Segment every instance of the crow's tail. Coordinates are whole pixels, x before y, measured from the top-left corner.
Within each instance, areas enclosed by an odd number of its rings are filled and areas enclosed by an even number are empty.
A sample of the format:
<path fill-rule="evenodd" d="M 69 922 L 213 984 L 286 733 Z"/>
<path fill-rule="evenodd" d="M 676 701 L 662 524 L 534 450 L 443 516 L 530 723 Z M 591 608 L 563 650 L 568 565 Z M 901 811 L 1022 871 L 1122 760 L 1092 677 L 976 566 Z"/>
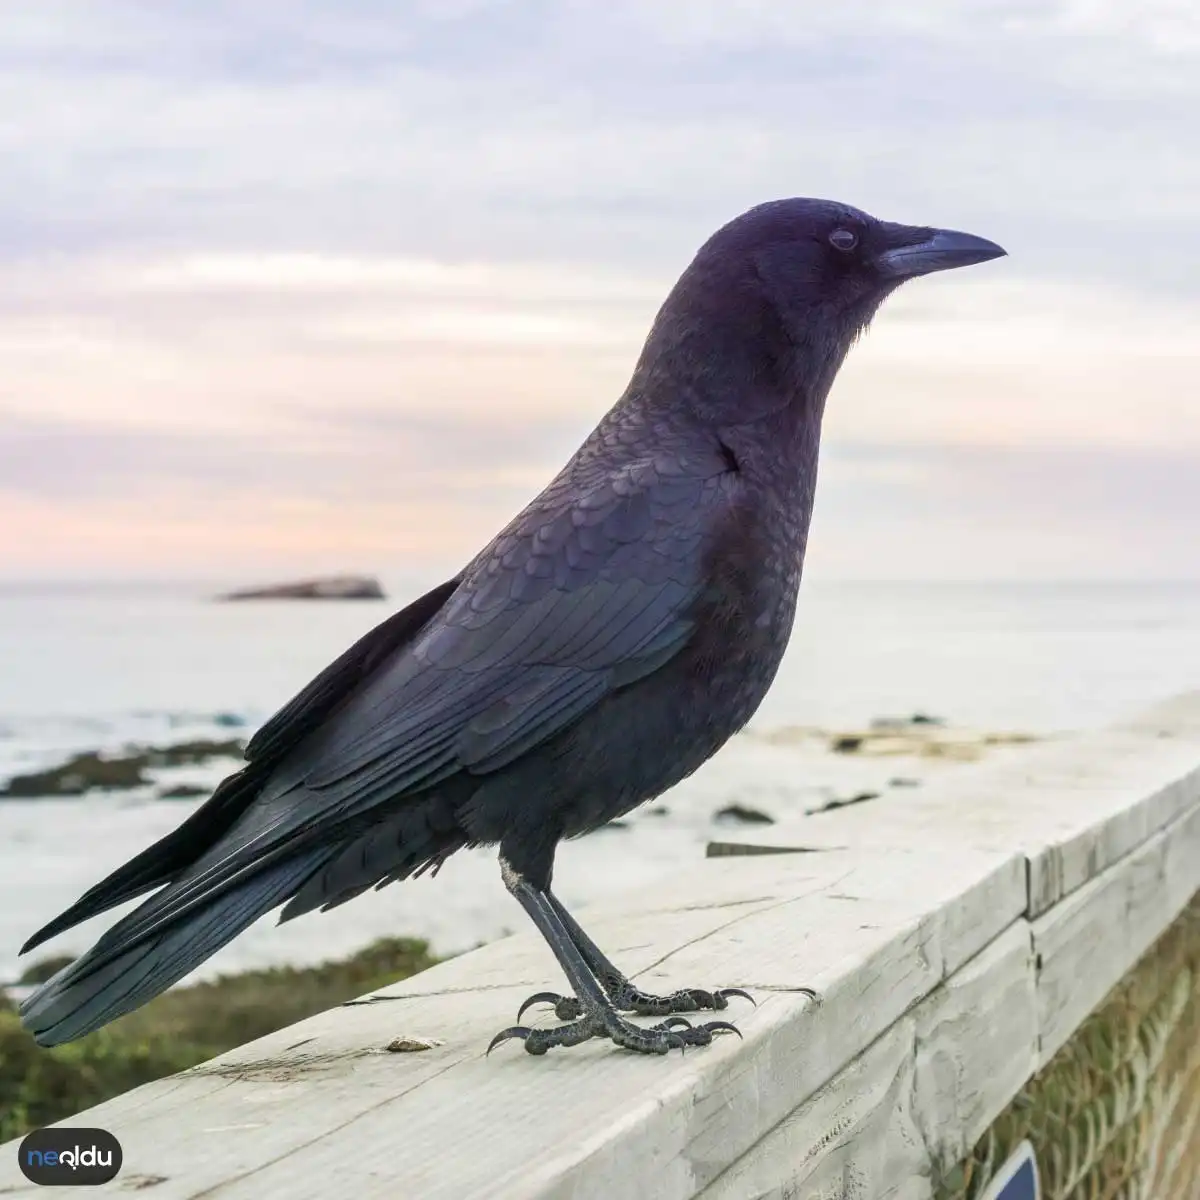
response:
<path fill-rule="evenodd" d="M 137 1008 L 182 978 L 261 916 L 287 899 L 331 854 L 328 848 L 315 848 L 266 867 L 243 882 L 217 894 L 201 906 L 187 910 L 149 938 L 136 936 L 138 918 L 159 900 L 154 896 L 105 934 L 95 946 L 43 984 L 19 1006 L 21 1021 L 42 1047 L 74 1040 Z"/>

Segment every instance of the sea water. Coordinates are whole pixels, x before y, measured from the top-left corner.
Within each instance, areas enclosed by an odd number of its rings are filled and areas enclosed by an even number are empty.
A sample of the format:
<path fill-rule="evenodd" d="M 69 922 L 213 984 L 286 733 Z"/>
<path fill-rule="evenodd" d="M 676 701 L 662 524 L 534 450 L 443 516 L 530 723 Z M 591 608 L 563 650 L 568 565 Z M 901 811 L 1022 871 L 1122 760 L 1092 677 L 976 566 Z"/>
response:
<path fill-rule="evenodd" d="M 1200 584 L 1001 584 L 811 583 L 803 587 L 795 633 L 773 690 L 749 729 L 693 778 L 618 826 L 561 848 L 555 886 L 567 903 L 580 905 L 700 861 L 722 807 L 743 802 L 779 818 L 794 815 L 807 790 L 814 797 L 877 789 L 951 766 L 924 761 L 866 760 L 830 753 L 821 739 L 776 745 L 754 736 L 784 726 L 850 730 L 877 718 L 927 714 L 973 729 L 1047 735 L 1103 725 L 1178 692 L 1200 687 Z M 73 752 L 246 735 L 355 639 L 437 578 L 388 579 L 389 601 L 212 603 L 220 584 L 0 584 L 0 779 L 62 761 Z M 126 859 L 176 826 L 200 801 L 158 800 L 154 787 L 82 798 L 0 802 L 0 982 L 16 978 L 18 945 L 36 928 Z M 439 952 L 459 950 L 525 926 L 520 910 L 503 892 L 491 849 L 455 855 L 440 874 L 366 895 L 328 914 L 315 914 L 279 929 L 266 918 L 210 961 L 198 974 L 343 956 L 380 935 L 427 936 Z M 37 953 L 80 951 L 113 919 L 109 915 L 71 931 Z M 174 771 L 169 780 L 211 786 L 235 764 L 228 761 Z"/>

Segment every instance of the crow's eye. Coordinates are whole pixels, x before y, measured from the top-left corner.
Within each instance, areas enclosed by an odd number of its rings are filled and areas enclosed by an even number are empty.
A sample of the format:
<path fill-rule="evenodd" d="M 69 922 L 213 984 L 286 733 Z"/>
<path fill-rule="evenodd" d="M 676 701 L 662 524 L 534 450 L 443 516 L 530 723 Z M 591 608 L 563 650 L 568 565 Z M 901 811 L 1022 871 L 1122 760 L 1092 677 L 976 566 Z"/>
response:
<path fill-rule="evenodd" d="M 840 228 L 830 233 L 828 239 L 831 245 L 840 251 L 847 252 L 854 250 L 858 244 L 859 239 L 857 234 L 850 229 Z"/>

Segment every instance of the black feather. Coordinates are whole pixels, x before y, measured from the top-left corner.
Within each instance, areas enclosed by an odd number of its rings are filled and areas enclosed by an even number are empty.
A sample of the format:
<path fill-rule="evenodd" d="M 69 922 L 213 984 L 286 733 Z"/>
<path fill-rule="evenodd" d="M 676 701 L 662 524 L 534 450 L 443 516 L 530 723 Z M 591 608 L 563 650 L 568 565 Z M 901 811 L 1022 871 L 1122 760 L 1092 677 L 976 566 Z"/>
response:
<path fill-rule="evenodd" d="M 273 768 L 286 753 L 297 745 L 392 654 L 425 625 L 457 587 L 457 579 L 442 584 L 368 632 L 275 715 L 252 737 L 245 752 L 250 764 L 223 781 L 208 800 L 174 830 L 94 886 L 64 912 L 33 934 L 19 952 L 24 954 L 71 927 L 170 882 L 194 862 L 200 850 L 217 843 L 256 798 Z"/>
<path fill-rule="evenodd" d="M 889 224 L 830 201 L 788 200 L 760 206 L 721 229 L 701 249 L 660 309 L 625 394 L 553 481 L 463 571 L 366 635 L 263 726 L 247 745 L 247 763 L 178 829 L 115 872 L 31 938 L 24 949 L 114 905 L 156 891 L 22 1005 L 22 1019 L 44 1045 L 69 1040 L 129 1011 L 188 972 L 264 912 L 284 903 L 283 919 L 345 902 L 368 888 L 436 868 L 462 846 L 499 843 L 508 866 L 532 889 L 547 891 L 557 842 L 607 822 L 668 788 L 701 765 L 751 717 L 772 682 L 790 635 L 812 509 L 822 417 L 829 388 L 848 349 L 901 277 L 1002 254 L 979 238 Z"/>

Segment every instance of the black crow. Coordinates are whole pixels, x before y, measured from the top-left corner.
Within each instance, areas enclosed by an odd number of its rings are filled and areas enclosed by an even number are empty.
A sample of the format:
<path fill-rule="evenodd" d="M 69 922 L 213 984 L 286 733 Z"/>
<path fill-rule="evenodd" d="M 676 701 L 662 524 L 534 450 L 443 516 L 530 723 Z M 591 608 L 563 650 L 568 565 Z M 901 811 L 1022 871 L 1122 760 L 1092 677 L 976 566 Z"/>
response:
<path fill-rule="evenodd" d="M 498 843 L 501 878 L 549 943 L 575 994 L 547 995 L 563 1024 L 545 1029 L 508 1028 L 532 1054 L 599 1036 L 641 1053 L 706 1042 L 727 1022 L 693 1026 L 679 1016 L 645 1028 L 621 1016 L 725 1009 L 730 992 L 690 989 L 655 998 L 632 985 L 579 927 L 550 889 L 557 842 L 595 829 L 661 793 L 692 773 L 750 719 L 771 684 L 790 636 L 813 503 L 821 423 L 827 394 L 843 358 L 886 296 L 907 278 L 998 258 L 1001 247 L 969 234 L 884 222 L 840 203 L 791 198 L 755 207 L 713 234 L 678 280 L 653 323 L 627 389 L 555 479 L 459 573 L 365 635 L 276 714 L 248 743 L 245 765 L 179 828 L 117 870 L 29 940 L 24 950 L 123 901 L 156 892 L 20 1005 L 22 1020 L 42 1046 L 71 1041 L 136 1008 L 176 982 L 267 911 L 284 904 L 281 920 L 340 904 L 366 890 L 435 869 L 461 847 Z"/>

